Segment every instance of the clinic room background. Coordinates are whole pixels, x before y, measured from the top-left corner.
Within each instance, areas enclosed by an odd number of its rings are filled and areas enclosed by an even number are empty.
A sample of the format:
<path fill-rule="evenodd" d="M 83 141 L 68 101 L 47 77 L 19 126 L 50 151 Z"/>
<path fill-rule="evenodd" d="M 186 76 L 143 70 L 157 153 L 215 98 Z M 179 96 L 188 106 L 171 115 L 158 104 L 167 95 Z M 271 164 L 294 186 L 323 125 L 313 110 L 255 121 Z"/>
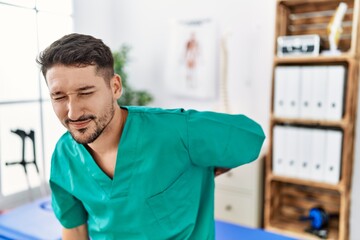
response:
<path fill-rule="evenodd" d="M 21 207 L 51 195 L 48 184 L 51 156 L 55 143 L 65 130 L 53 112 L 45 81 L 35 60 L 38 53 L 55 40 L 66 34 L 74 32 L 92 35 L 103 40 L 115 53 L 126 48 L 127 60 L 122 70 L 126 73 L 126 82 L 135 91 L 144 91 L 152 96 L 152 100 L 145 104 L 151 107 L 195 109 L 247 115 L 262 126 L 267 138 L 257 161 L 226 173 L 216 178 L 215 205 L 215 218 L 236 225 L 274 232 L 296 238 L 319 237 L 322 233 L 305 231 L 313 220 L 298 220 L 321 206 L 334 215 L 328 214 L 327 239 L 360 239 L 360 229 L 356 227 L 360 219 L 360 143 L 358 133 L 359 121 L 356 117 L 360 105 L 357 101 L 360 45 L 354 48 L 359 42 L 359 0 L 254 0 L 250 1 L 216 0 L 151 0 L 103 0 L 0 0 L 0 240 L 2 225 L 7 226 L 2 217 Z M 296 113 L 283 109 L 279 99 L 298 95 L 305 85 L 298 80 L 297 84 L 283 83 L 286 78 L 307 75 L 309 78 L 323 74 L 341 79 L 340 85 L 333 86 L 343 104 L 338 117 L 318 111 L 312 115 Z M 301 139 L 294 143 L 295 135 L 300 136 L 317 149 L 331 149 L 329 155 L 347 156 L 349 160 L 341 166 L 341 156 L 338 161 L 338 176 L 323 175 L 309 176 L 298 175 L 299 168 L 285 168 L 275 163 L 276 157 L 282 154 L 287 154 L 301 144 Z M 319 49 L 301 59 L 288 57 L 284 51 L 279 53 L 278 36 L 291 35 L 325 34 L 328 22 L 333 19 L 341 2 L 347 3 L 342 22 L 343 35 L 348 34 L 338 47 L 341 52 L 322 56 L 321 51 L 330 49 L 330 45 L 319 39 Z M 290 23 L 308 25 L 316 17 L 315 29 L 307 31 L 297 25 L 291 29 Z M 326 89 L 328 83 L 324 82 L 318 89 Z M 287 152 L 279 149 L 286 145 Z M 287 44 L 288 38 L 282 44 Z"/>

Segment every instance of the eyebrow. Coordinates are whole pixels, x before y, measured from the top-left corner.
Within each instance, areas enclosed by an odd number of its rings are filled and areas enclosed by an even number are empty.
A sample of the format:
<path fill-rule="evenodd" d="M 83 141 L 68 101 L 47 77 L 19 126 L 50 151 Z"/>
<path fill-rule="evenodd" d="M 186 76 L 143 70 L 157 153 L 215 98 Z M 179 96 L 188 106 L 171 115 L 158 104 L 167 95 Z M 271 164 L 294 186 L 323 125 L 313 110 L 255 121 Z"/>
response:
<path fill-rule="evenodd" d="M 84 91 L 91 90 L 95 89 L 95 86 L 90 85 L 92 86 L 87 86 L 81 87 L 76 89 L 75 92 L 80 92 Z M 53 92 L 49 95 L 54 96 L 64 94 L 62 91 L 55 91 L 57 92 Z"/>
<path fill-rule="evenodd" d="M 81 87 L 75 90 L 78 92 L 81 91 L 91 90 L 95 88 L 95 86 L 83 86 L 85 87 Z"/>

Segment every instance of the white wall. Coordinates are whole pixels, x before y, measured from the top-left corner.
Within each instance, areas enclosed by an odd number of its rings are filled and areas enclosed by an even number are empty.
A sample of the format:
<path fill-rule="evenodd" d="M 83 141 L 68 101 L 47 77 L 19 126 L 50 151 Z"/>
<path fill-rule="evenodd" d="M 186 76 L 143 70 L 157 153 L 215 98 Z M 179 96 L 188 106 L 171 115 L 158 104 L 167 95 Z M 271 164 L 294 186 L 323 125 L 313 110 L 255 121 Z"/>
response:
<path fill-rule="evenodd" d="M 351 209 L 350 216 L 350 240 L 354 240 L 359 238 L 360 234 L 360 229 L 359 227 L 360 217 L 360 165 L 360 97 L 358 101 L 356 129 L 355 131 L 356 135 L 355 142 L 355 153 L 353 169 L 353 176 L 351 190 L 352 188 L 351 198 L 350 211 Z M 360 92 L 360 86 L 358 90 Z"/>
<path fill-rule="evenodd" d="M 230 30 L 232 34 L 229 40 L 230 57 L 229 68 L 229 84 L 228 88 L 231 108 L 232 112 L 242 112 L 254 118 L 264 126 L 268 125 L 271 74 L 273 47 L 274 13 L 275 9 L 274 1 L 256 0 L 251 1 L 219 0 L 178 1 L 158 0 L 148 1 L 144 0 L 130 1 L 121 0 L 115 2 L 116 16 L 116 40 L 120 43 L 129 43 L 133 48 L 131 53 L 132 61 L 129 66 L 129 80 L 135 87 L 149 89 L 156 97 L 152 105 L 167 107 L 181 107 L 214 110 L 219 99 L 205 101 L 175 97 L 168 93 L 164 83 L 164 75 L 166 64 L 167 45 L 169 40 L 169 19 L 213 18 L 217 23 L 219 36 L 226 31 Z"/>
<path fill-rule="evenodd" d="M 100 1 L 96 0 L 73 0 L 73 7 L 74 31 L 80 33 L 89 34 L 102 39 L 106 44 L 112 48 L 118 45 L 115 41 L 116 32 L 115 17 L 115 10 L 113 6 L 115 1 L 111 0 L 104 0 Z"/>

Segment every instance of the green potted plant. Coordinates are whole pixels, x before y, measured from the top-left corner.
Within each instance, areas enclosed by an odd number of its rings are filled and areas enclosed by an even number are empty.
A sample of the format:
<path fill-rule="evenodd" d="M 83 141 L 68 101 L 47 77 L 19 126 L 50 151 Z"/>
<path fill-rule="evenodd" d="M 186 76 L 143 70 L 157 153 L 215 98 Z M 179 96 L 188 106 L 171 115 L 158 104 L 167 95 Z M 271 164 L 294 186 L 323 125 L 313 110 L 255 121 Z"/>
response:
<path fill-rule="evenodd" d="M 121 76 L 123 89 L 123 93 L 120 99 L 118 99 L 118 104 L 121 106 L 137 105 L 140 106 L 146 105 L 153 100 L 153 96 L 146 91 L 141 91 L 135 90 L 129 85 L 128 81 L 128 76 L 124 69 L 127 64 L 129 60 L 128 54 L 131 48 L 127 45 L 122 45 L 119 51 L 113 51 L 114 63 L 114 71 Z"/>

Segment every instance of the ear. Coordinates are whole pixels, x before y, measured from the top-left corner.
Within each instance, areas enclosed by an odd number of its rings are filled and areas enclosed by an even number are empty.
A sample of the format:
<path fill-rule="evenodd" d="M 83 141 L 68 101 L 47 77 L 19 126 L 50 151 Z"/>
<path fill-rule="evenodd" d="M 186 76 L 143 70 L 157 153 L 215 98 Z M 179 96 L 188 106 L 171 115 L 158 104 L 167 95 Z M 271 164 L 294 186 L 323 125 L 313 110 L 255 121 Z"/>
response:
<path fill-rule="evenodd" d="M 122 83 L 120 75 L 116 74 L 112 77 L 111 82 L 111 87 L 114 98 L 117 99 L 121 97 L 122 93 Z"/>

